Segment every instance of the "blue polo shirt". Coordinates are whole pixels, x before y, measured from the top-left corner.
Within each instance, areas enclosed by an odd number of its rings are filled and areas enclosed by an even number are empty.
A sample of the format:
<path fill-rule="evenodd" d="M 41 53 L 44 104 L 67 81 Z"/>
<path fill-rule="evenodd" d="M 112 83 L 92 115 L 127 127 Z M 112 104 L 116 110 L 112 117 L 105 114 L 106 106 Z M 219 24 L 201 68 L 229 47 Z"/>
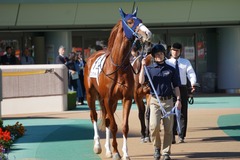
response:
<path fill-rule="evenodd" d="M 176 73 L 175 68 L 169 65 L 164 62 L 163 64 L 159 64 L 155 62 L 154 63 L 146 67 L 149 74 L 155 89 L 158 95 L 159 96 L 164 97 L 169 96 L 173 96 L 173 88 L 180 86 L 180 83 L 179 78 Z M 154 92 L 151 85 L 150 95 L 154 95 Z M 148 78 L 146 72 L 144 73 L 145 77 L 145 81 L 148 81 Z"/>

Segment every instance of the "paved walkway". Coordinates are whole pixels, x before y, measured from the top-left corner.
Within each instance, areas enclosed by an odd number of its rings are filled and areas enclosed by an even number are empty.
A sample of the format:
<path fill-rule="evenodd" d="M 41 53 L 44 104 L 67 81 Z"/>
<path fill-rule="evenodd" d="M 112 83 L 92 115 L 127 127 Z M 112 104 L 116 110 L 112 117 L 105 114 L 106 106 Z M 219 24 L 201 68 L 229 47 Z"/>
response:
<path fill-rule="evenodd" d="M 9 155 L 9 160 L 95 160 L 106 159 L 104 154 L 104 139 L 105 135 L 101 133 L 102 138 L 101 143 L 103 148 L 103 152 L 99 155 L 95 155 L 92 150 L 93 144 L 93 129 L 89 117 L 88 106 L 79 106 L 74 110 L 55 113 L 48 113 L 25 115 L 12 115 L 3 117 L 4 125 L 11 124 L 15 124 L 17 120 L 24 125 L 27 130 L 25 135 L 16 142 L 14 144 Z M 218 97 L 197 97 L 194 104 L 189 106 L 189 125 L 186 143 L 172 145 L 172 159 L 178 160 L 195 159 L 199 160 L 206 159 L 223 159 L 234 160 L 240 159 L 240 96 L 222 96 Z M 140 143 L 140 124 L 137 116 L 138 112 L 136 105 L 134 103 L 130 116 L 130 129 L 128 141 L 129 153 L 132 160 L 148 160 L 153 159 L 153 147 L 151 143 Z M 115 115 L 119 127 L 118 140 L 120 154 L 121 152 L 122 143 L 121 126 L 121 108 L 120 106 Z"/>

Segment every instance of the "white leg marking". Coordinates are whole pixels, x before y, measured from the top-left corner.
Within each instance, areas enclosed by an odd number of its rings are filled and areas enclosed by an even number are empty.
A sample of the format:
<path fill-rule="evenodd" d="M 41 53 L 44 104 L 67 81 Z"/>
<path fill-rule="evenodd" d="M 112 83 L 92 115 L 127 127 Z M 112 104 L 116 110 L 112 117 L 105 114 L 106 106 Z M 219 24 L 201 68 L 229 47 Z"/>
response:
<path fill-rule="evenodd" d="M 94 152 L 94 153 L 99 154 L 102 152 L 101 146 L 100 143 L 100 138 L 98 132 L 97 124 L 95 120 L 93 123 L 94 131 L 94 150 L 93 148 Z"/>
<path fill-rule="evenodd" d="M 123 145 L 122 149 L 123 155 L 123 159 L 128 159 L 129 157 L 128 153 L 127 140 L 125 136 L 123 136 Z"/>
<path fill-rule="evenodd" d="M 106 127 L 106 139 L 105 143 L 106 155 L 107 158 L 111 158 L 112 157 L 112 153 L 110 143 L 110 129 Z"/>

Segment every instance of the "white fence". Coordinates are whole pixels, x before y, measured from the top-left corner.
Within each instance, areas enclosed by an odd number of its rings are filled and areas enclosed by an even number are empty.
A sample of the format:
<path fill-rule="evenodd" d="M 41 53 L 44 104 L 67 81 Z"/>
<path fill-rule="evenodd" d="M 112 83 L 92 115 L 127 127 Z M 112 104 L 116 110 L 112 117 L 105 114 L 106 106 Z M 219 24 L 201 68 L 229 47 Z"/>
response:
<path fill-rule="evenodd" d="M 67 95 L 68 91 L 67 87 L 68 81 L 68 73 L 67 68 L 63 65 L 11 65 L 7 66 L 0 66 L 2 83 L 1 87 L 0 101 L 2 97 L 1 106 L 1 115 L 21 114 L 43 112 L 54 112 L 63 111 L 67 110 Z"/>

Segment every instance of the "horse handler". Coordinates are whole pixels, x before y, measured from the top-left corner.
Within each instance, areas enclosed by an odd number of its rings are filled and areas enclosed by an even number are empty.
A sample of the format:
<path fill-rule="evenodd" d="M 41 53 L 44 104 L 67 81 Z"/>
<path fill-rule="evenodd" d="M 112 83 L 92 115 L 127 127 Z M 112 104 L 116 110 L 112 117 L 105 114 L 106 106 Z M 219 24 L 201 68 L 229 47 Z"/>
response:
<path fill-rule="evenodd" d="M 163 160 L 171 160 L 170 156 L 171 152 L 171 147 L 173 135 L 172 136 L 173 120 L 173 115 L 168 116 L 162 119 L 163 115 L 163 110 L 167 112 L 171 111 L 173 107 L 173 93 L 172 86 L 174 87 L 177 98 L 176 106 L 179 110 L 181 107 L 180 91 L 179 89 L 180 83 L 179 78 L 174 68 L 169 65 L 165 63 L 165 53 L 166 51 L 163 45 L 157 44 L 152 47 L 152 53 L 151 53 L 154 58 L 154 64 L 147 66 L 144 58 L 142 61 L 142 66 L 139 77 L 139 83 L 142 84 L 147 80 L 152 81 L 153 87 L 151 86 L 150 94 L 152 95 L 150 101 L 150 131 L 151 137 L 155 151 L 154 156 L 154 160 L 159 160 L 161 156 L 160 152 L 161 148 L 160 127 L 160 123 L 161 119 L 163 120 L 164 130 L 164 136 L 162 150 Z M 159 99 L 161 103 L 158 103 L 158 97 Z M 147 75 L 146 70 L 148 73 Z"/>

